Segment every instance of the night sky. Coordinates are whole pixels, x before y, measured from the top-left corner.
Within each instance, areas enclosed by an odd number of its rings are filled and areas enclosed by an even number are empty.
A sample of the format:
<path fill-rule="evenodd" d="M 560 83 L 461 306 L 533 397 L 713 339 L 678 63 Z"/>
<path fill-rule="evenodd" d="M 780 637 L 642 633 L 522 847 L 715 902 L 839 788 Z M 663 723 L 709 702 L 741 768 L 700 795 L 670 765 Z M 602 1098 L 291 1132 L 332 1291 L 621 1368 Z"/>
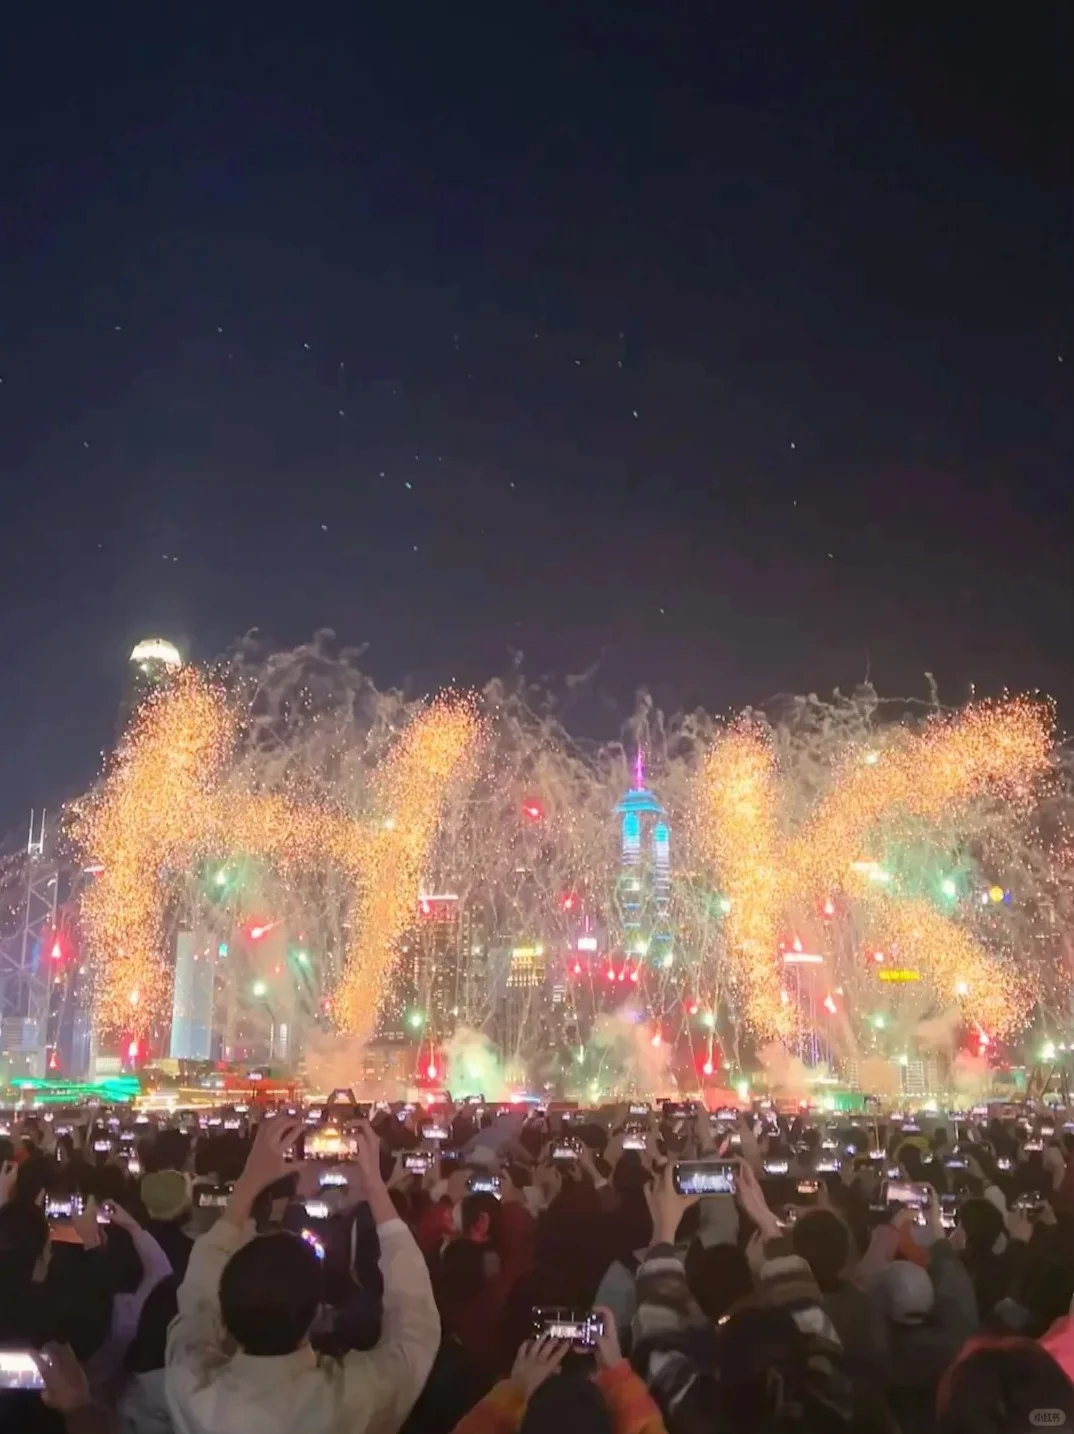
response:
<path fill-rule="evenodd" d="M 851 688 L 869 673 L 883 695 L 927 695 L 926 669 L 950 702 L 1007 688 L 1051 691 L 1069 725 L 1074 705 L 1071 121 L 1071 5 L 1060 0 L 1021 5 L 588 0 L 531 7 L 400 3 L 389 5 L 24 6 L 5 18 L 0 216 L 0 831 L 88 785 L 113 734 L 127 655 L 136 638 L 159 632 L 207 661 L 252 626 L 288 647 L 329 626 L 345 644 L 368 643 L 366 670 L 415 694 L 448 680 L 480 684 L 522 651 L 526 672 L 556 680 L 600 662 L 580 726 L 611 737 L 643 684 L 662 706 L 726 709 L 784 692 Z"/>

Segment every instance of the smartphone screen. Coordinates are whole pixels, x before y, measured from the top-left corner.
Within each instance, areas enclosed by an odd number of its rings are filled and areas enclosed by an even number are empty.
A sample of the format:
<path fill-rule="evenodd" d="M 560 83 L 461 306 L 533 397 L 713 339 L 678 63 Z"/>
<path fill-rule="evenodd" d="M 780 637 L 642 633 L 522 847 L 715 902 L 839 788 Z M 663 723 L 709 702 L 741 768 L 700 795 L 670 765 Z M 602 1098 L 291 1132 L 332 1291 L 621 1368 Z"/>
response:
<path fill-rule="evenodd" d="M 672 1174 L 674 1187 L 679 1194 L 690 1195 L 734 1194 L 736 1187 L 736 1166 L 734 1162 L 717 1160 L 703 1161 L 675 1162 Z"/>
<path fill-rule="evenodd" d="M 787 1175 L 789 1168 L 789 1162 L 784 1159 L 772 1159 L 763 1161 L 763 1167 L 765 1174 L 773 1176 L 780 1175 Z"/>
<path fill-rule="evenodd" d="M 468 1181 L 468 1189 L 470 1193 L 489 1193 L 499 1198 L 502 1193 L 502 1178 L 497 1175 L 487 1175 L 473 1174 Z"/>
<path fill-rule="evenodd" d="M 582 1316 L 569 1310 L 538 1307 L 532 1311 L 533 1330 L 536 1336 L 569 1342 L 577 1348 L 592 1349 L 604 1332 L 603 1320 L 591 1312 Z"/>
<path fill-rule="evenodd" d="M 553 1145 L 551 1154 L 553 1160 L 566 1161 L 574 1161 L 578 1159 L 578 1151 L 572 1144 L 563 1142 Z"/>
<path fill-rule="evenodd" d="M 622 1146 L 623 1150 L 642 1151 L 646 1150 L 646 1141 L 644 1137 L 639 1135 L 628 1135 L 623 1137 Z"/>
<path fill-rule="evenodd" d="M 0 1350 L 0 1390 L 44 1390 L 45 1384 L 37 1365 L 28 1350 Z"/>
<path fill-rule="evenodd" d="M 330 1207 L 326 1201 L 317 1199 L 307 1199 L 304 1203 L 304 1208 L 306 1213 L 309 1218 L 314 1219 L 327 1220 L 330 1216 Z"/>
<path fill-rule="evenodd" d="M 432 1157 L 426 1154 L 418 1153 L 406 1153 L 403 1159 L 404 1170 L 413 1173 L 425 1173 L 432 1167 Z"/>

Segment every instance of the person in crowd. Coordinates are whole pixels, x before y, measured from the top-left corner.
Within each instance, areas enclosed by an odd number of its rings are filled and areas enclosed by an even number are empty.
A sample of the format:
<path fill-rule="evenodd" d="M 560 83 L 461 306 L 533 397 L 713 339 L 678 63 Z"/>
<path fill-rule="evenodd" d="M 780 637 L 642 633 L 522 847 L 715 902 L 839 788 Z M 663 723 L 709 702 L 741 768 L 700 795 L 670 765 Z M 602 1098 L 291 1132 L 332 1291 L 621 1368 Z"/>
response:
<path fill-rule="evenodd" d="M 171 1270 L 180 1280 L 184 1277 L 194 1241 L 187 1228 L 191 1215 L 191 1186 L 185 1174 L 170 1168 L 163 1168 L 144 1174 L 140 1186 L 140 1197 L 147 1214 L 146 1229 L 167 1256 Z"/>
<path fill-rule="evenodd" d="M 564 1371 L 572 1353 L 570 1343 L 544 1337 L 522 1344 L 509 1378 L 496 1385 L 457 1425 L 456 1434 L 514 1434 L 519 1431 L 536 1434 L 663 1434 L 664 1426 L 660 1411 L 640 1378 L 622 1356 L 611 1310 L 597 1308 L 592 1312 L 602 1323 L 603 1332 L 597 1337 L 594 1353 L 596 1369 L 591 1379 L 575 1369 Z"/>
<path fill-rule="evenodd" d="M 1074 1426 L 1074 1386 L 1052 1356 L 1033 1341 L 1019 1336 L 979 1338 L 968 1345 L 942 1376 L 938 1393 L 936 1434 L 1021 1434 L 1041 1428 L 1069 1428 Z"/>
<path fill-rule="evenodd" d="M 413 1406 L 430 1371 L 439 1342 L 440 1325 L 425 1260 L 397 1213 L 381 1176 L 379 1141 L 368 1124 L 359 1132 L 357 1163 L 379 1236 L 384 1287 L 381 1340 L 373 1350 L 349 1353 L 340 1361 L 319 1362 L 308 1340 L 323 1294 L 319 1257 L 309 1242 L 286 1231 L 254 1232 L 252 1209 L 260 1194 L 287 1174 L 286 1156 L 303 1132 L 302 1123 L 280 1118 L 262 1123 L 222 1219 L 196 1242 L 178 1298 L 178 1314 L 168 1334 L 165 1388 L 177 1434 L 265 1434 L 295 1430 L 310 1434 L 360 1434 L 366 1430 L 395 1434 Z M 220 1336 L 223 1329 L 238 1351 L 232 1354 Z"/>
<path fill-rule="evenodd" d="M 856 1379 L 876 1381 L 882 1388 L 888 1381 L 890 1353 L 884 1322 L 875 1304 L 860 1286 L 853 1281 L 854 1265 L 852 1238 L 846 1222 L 830 1207 L 805 1210 L 791 1228 L 791 1247 L 809 1266 L 821 1295 L 822 1305 L 838 1334 L 849 1367 Z"/>

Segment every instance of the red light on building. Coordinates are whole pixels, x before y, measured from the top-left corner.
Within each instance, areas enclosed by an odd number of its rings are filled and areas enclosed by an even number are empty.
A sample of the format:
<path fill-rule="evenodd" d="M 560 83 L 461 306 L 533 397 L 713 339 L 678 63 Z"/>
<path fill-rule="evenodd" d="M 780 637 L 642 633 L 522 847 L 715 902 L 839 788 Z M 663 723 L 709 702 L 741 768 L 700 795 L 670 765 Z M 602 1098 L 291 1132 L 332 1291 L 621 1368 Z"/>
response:
<path fill-rule="evenodd" d="M 55 939 L 50 951 L 50 958 L 54 961 L 59 961 L 63 959 L 64 952 L 59 939 Z"/>
<path fill-rule="evenodd" d="M 567 893 L 561 897 L 561 908 L 565 911 L 572 911 L 575 907 L 577 899 L 574 893 Z"/>
<path fill-rule="evenodd" d="M 613 967 L 609 967 L 606 973 L 607 979 L 612 982 L 614 982 L 616 978 L 616 974 Z"/>
<path fill-rule="evenodd" d="M 639 979 L 639 973 L 635 968 L 630 974 L 630 979 L 634 984 L 638 983 Z"/>
<path fill-rule="evenodd" d="M 576 961 L 573 966 L 573 975 L 580 975 L 582 970 L 581 964 Z"/>
<path fill-rule="evenodd" d="M 523 805 L 522 810 L 525 816 L 530 820 L 535 822 L 541 820 L 543 816 L 543 809 L 539 802 L 532 800 L 528 800 Z"/>
<path fill-rule="evenodd" d="M 707 1076 L 711 1076 L 715 1070 L 711 1059 L 707 1059 L 702 1066 L 702 1073 Z"/>
<path fill-rule="evenodd" d="M 426 1075 L 431 1080 L 436 1079 L 438 1074 L 438 1069 L 435 1063 L 429 1063 L 426 1069 Z"/>

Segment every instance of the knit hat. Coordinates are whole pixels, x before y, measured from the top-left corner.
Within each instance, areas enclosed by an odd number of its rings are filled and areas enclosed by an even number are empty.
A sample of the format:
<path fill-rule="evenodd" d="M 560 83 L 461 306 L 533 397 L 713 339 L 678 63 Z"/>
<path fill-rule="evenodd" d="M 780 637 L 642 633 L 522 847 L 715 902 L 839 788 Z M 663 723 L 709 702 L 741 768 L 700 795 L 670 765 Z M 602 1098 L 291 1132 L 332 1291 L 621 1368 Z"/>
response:
<path fill-rule="evenodd" d="M 923 1322 L 932 1312 L 935 1294 L 932 1280 L 925 1269 L 909 1261 L 897 1260 L 884 1269 L 877 1280 L 875 1290 L 878 1301 L 889 1319 L 896 1324 L 914 1324 Z"/>
<path fill-rule="evenodd" d="M 144 1175 L 140 1187 L 141 1199 L 151 1219 L 167 1222 L 178 1219 L 190 1208 L 191 1200 L 187 1179 L 183 1174 L 169 1169 Z"/>

